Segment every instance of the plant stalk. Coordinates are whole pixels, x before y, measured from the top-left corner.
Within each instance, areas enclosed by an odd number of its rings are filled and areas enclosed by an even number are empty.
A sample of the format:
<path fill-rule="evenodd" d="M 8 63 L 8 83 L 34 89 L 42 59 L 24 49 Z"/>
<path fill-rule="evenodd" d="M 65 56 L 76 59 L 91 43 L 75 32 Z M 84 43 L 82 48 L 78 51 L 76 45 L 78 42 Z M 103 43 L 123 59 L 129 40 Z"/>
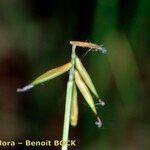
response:
<path fill-rule="evenodd" d="M 74 71 L 75 59 L 76 53 L 75 55 L 75 50 L 76 46 L 74 45 L 73 44 L 72 49 L 71 60 L 72 66 L 69 72 L 69 79 L 67 83 L 66 99 L 65 108 L 64 121 L 63 130 L 63 134 L 62 139 L 63 143 L 61 149 L 62 150 L 67 150 L 68 148 L 67 142 L 68 140 L 69 134 L 70 118 L 71 107 L 72 95 L 73 91 L 74 79 Z"/>

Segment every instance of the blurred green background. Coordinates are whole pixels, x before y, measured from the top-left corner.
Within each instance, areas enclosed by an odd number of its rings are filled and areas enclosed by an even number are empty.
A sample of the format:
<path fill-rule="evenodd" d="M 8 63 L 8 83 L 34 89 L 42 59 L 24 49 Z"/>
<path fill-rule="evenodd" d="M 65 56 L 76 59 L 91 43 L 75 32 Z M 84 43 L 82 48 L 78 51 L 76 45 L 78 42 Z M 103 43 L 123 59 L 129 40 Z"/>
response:
<path fill-rule="evenodd" d="M 16 93 L 16 89 L 25 85 L 41 74 L 50 69 L 64 64 L 69 61 L 71 52 L 71 45 L 69 45 L 69 40 L 75 40 L 88 41 L 99 44 L 103 44 L 108 51 L 108 55 L 103 55 L 97 52 L 91 52 L 82 60 L 90 75 L 101 97 L 106 103 L 106 107 L 97 107 L 98 111 L 103 122 L 103 127 L 99 130 L 95 125 L 95 118 L 82 96 L 79 97 L 79 125 L 75 128 L 70 127 L 70 139 L 77 139 L 77 147 L 69 149 L 92 150 L 148 150 L 150 147 L 149 141 L 150 137 L 150 119 L 149 115 L 150 105 L 150 57 L 149 46 L 150 32 L 150 1 L 146 0 L 86 0 L 88 1 L 80 0 L 73 1 L 65 0 L 42 0 L 1 0 L 0 3 L 0 140 L 10 140 L 39 139 L 41 140 L 48 139 L 52 140 L 57 139 L 61 139 L 62 131 L 65 99 L 66 85 L 68 78 L 67 73 L 42 85 L 38 86 L 26 93 Z M 76 53 L 81 56 L 85 53 L 86 49 L 79 48 Z M 52 149 L 60 149 L 60 147 L 55 147 Z"/>

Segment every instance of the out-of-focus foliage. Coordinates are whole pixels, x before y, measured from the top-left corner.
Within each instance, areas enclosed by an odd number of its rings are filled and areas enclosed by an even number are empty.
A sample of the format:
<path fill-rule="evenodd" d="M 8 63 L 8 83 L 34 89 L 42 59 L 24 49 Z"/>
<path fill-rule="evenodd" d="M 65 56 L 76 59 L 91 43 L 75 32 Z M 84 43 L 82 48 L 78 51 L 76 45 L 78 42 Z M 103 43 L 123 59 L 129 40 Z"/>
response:
<path fill-rule="evenodd" d="M 97 52 L 89 52 L 82 62 L 86 67 L 100 96 L 106 103 L 105 107 L 97 107 L 103 123 L 102 129 L 97 129 L 93 121 L 93 117 L 88 107 L 82 107 L 80 103 L 82 96 L 78 95 L 79 109 L 79 118 L 77 128 L 71 128 L 71 138 L 77 140 L 77 148 L 81 149 L 108 150 L 117 149 L 148 150 L 149 145 L 150 121 L 149 115 L 150 81 L 150 61 L 149 57 L 150 21 L 150 2 L 147 0 L 135 0 L 131 1 L 119 0 L 79 0 L 73 1 L 65 0 L 51 1 L 45 0 L 41 1 L 37 0 L 1 0 L 0 3 L 0 139 L 6 138 L 25 139 L 26 137 L 44 139 L 60 139 L 62 134 L 64 106 L 66 88 L 67 74 L 41 85 L 26 93 L 20 94 L 16 93 L 16 89 L 29 83 L 44 71 L 63 65 L 70 60 L 71 47 L 68 42 L 71 40 L 88 40 L 94 43 L 100 44 L 104 44 L 108 51 L 108 55 L 103 55 Z M 82 49 L 77 49 L 77 53 L 79 57 L 86 51 Z"/>

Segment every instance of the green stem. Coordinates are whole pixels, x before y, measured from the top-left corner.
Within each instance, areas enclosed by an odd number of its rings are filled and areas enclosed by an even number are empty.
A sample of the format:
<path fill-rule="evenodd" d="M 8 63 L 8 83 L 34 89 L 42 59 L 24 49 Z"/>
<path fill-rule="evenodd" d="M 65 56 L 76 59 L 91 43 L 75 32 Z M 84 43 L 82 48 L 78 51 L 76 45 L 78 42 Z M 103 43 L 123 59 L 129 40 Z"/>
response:
<path fill-rule="evenodd" d="M 71 58 L 72 68 L 70 70 L 69 75 L 69 79 L 67 83 L 66 101 L 65 106 L 64 122 L 63 130 L 63 134 L 62 139 L 64 143 L 63 145 L 62 143 L 62 147 L 61 150 L 67 150 L 68 148 L 67 142 L 68 140 L 69 133 L 70 117 L 71 106 L 72 94 L 73 89 L 74 77 L 74 70 L 75 58 L 76 54 L 75 56 L 75 50 L 76 46 L 74 44 L 72 47 L 72 53 Z"/>

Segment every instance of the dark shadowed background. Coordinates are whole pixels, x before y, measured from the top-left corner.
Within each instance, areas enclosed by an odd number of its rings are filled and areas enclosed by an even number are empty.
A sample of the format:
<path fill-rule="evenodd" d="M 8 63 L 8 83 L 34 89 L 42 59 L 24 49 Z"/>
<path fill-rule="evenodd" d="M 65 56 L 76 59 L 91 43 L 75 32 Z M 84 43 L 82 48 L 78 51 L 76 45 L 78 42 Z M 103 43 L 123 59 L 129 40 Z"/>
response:
<path fill-rule="evenodd" d="M 70 139 L 77 139 L 77 147 L 70 149 L 77 150 L 136 150 L 148 150 L 150 146 L 149 142 L 150 134 L 150 119 L 149 115 L 150 105 L 150 30 L 150 2 L 146 0 L 78 0 L 74 1 L 68 0 L 1 0 L 0 3 L 0 140 L 7 140 L 22 141 L 26 139 L 39 140 L 48 140 L 61 139 L 62 131 L 65 99 L 66 85 L 68 78 L 67 73 L 33 89 L 24 93 L 16 93 L 16 89 L 25 85 L 47 70 L 64 64 L 69 61 L 71 52 L 71 45 L 69 45 L 69 40 L 75 40 L 88 41 L 99 44 L 103 44 L 108 50 L 108 54 L 104 55 L 97 52 L 91 52 L 82 60 L 89 73 L 101 97 L 106 103 L 106 107 L 97 107 L 98 111 L 103 122 L 103 127 L 99 130 L 95 125 L 95 117 L 81 95 L 79 97 L 79 122 L 76 128 L 70 128 Z M 85 53 L 86 49 L 78 49 L 76 53 L 80 56 Z M 55 147 L 52 149 L 60 149 L 60 147 Z M 4 147 L 8 150 L 12 147 Z M 16 146 L 15 149 L 21 149 Z M 45 149 L 41 147 L 38 149 Z"/>

